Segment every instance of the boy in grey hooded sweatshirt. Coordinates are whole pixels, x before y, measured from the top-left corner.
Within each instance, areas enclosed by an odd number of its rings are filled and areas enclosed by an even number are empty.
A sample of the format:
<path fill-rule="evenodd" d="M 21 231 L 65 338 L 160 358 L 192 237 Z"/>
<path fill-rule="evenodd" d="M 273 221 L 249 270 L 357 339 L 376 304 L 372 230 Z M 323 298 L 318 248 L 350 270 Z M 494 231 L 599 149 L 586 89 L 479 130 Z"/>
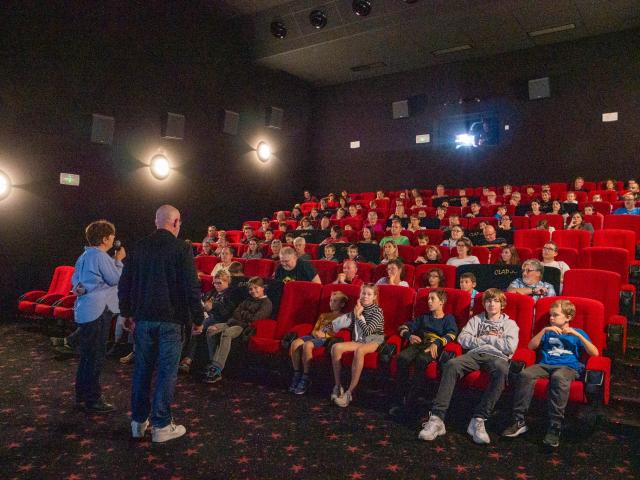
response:
<path fill-rule="evenodd" d="M 444 419 L 457 381 L 467 373 L 480 369 L 489 374 L 490 381 L 475 409 L 467 430 L 475 442 L 481 444 L 489 444 L 490 440 L 484 424 L 489 417 L 504 388 L 509 371 L 509 361 L 517 347 L 519 329 L 516 323 L 502 312 L 506 304 L 506 296 L 501 290 L 492 288 L 484 292 L 483 299 L 485 310 L 482 314 L 472 317 L 462 330 L 457 339 L 460 345 L 468 352 L 447 362 L 443 369 L 440 385 L 432 406 L 431 415 L 419 435 L 420 439 L 430 441 L 446 433 Z"/>

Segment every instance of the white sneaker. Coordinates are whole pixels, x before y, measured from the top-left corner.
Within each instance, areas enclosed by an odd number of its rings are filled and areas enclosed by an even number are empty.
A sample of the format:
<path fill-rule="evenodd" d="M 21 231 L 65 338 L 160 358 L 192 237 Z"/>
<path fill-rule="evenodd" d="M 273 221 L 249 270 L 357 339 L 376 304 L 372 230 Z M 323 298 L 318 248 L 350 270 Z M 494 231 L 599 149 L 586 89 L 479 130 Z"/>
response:
<path fill-rule="evenodd" d="M 344 394 L 344 390 L 342 386 L 340 385 L 341 386 L 335 385 L 337 386 L 334 386 L 332 391 L 331 398 L 330 396 L 332 402 L 335 402 L 337 398 L 343 395 Z"/>
<path fill-rule="evenodd" d="M 143 438 L 147 429 L 149 425 L 149 421 L 148 419 L 143 422 L 141 422 L 131 421 L 132 437 L 135 438 Z"/>
<path fill-rule="evenodd" d="M 170 424 L 162 428 L 152 428 L 152 441 L 158 443 L 165 442 L 183 436 L 186 432 L 186 428 L 182 425 L 177 425 L 172 421 Z"/>
<path fill-rule="evenodd" d="M 419 439 L 427 441 L 433 441 L 439 436 L 446 434 L 445 426 L 442 420 L 438 417 L 434 415 L 430 415 L 428 422 L 423 423 L 423 427 L 419 434 Z"/>
<path fill-rule="evenodd" d="M 474 442 L 478 444 L 490 444 L 490 438 L 485 428 L 485 420 L 478 417 L 473 417 L 470 422 L 467 429 L 467 433 L 472 437 Z"/>
<path fill-rule="evenodd" d="M 348 406 L 352 400 L 352 396 L 351 392 L 347 391 L 346 391 L 335 400 L 336 405 L 337 405 L 344 408 Z"/>

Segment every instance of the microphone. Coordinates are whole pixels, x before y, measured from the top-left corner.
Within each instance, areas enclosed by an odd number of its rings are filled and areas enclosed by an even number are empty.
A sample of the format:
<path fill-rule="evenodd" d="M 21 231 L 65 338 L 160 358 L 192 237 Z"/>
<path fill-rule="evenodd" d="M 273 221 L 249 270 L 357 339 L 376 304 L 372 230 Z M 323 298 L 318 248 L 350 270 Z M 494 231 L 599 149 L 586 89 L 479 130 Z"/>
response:
<path fill-rule="evenodd" d="M 120 249 L 122 245 L 120 240 L 115 240 L 113 245 L 114 251 L 115 252 L 116 252 Z"/>

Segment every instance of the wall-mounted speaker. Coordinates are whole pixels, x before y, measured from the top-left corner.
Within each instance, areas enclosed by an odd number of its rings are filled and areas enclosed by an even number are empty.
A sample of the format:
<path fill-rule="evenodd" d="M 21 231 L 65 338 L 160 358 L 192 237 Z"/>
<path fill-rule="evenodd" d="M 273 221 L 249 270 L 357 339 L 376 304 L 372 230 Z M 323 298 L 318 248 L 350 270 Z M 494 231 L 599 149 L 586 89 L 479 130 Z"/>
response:
<path fill-rule="evenodd" d="M 111 144 L 113 139 L 115 124 L 115 119 L 112 117 L 99 114 L 92 114 L 91 142 L 102 144 Z"/>
<path fill-rule="evenodd" d="M 265 126 L 271 128 L 278 129 L 282 129 L 283 113 L 284 113 L 283 109 L 271 106 L 272 107 L 267 107 L 265 114 Z"/>
<path fill-rule="evenodd" d="M 185 117 L 184 115 L 177 114 L 168 112 L 163 119 L 162 126 L 162 137 L 168 139 L 173 139 L 180 140 L 184 139 Z"/>
<path fill-rule="evenodd" d="M 392 103 L 392 113 L 393 119 L 408 118 L 409 116 L 409 100 L 402 100 L 398 101 Z"/>
<path fill-rule="evenodd" d="M 236 112 L 228 110 L 223 110 L 221 113 L 221 128 L 222 132 L 231 135 L 236 135 L 238 130 L 239 120 L 239 114 Z"/>
<path fill-rule="evenodd" d="M 532 100 L 550 97 L 550 81 L 548 76 L 543 78 L 534 79 L 528 81 L 529 99 Z"/>

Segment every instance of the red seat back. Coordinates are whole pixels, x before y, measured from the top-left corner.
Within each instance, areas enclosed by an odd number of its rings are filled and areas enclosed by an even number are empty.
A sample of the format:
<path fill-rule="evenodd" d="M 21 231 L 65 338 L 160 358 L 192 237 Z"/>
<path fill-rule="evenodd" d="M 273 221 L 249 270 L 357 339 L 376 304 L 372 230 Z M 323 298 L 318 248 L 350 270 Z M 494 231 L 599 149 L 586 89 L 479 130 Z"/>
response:
<path fill-rule="evenodd" d="M 277 319 L 276 338 L 280 338 L 286 333 L 290 331 L 292 326 L 304 323 L 315 324 L 318 314 L 318 307 L 322 286 L 313 282 L 295 281 L 285 283 Z"/>
<path fill-rule="evenodd" d="M 602 215 L 596 215 L 598 214 L 594 215 L 584 215 L 583 217 L 584 223 L 589 223 L 593 226 L 594 230 L 599 230 L 603 228 L 603 225 L 604 219 Z"/>
<path fill-rule="evenodd" d="M 405 245 L 398 245 L 398 254 L 403 260 L 404 264 L 413 264 L 415 260 L 416 256 L 415 250 L 413 246 Z"/>
<path fill-rule="evenodd" d="M 349 297 L 348 304 L 344 307 L 343 312 L 346 313 L 353 310 L 360 294 L 360 287 L 358 286 L 347 284 L 330 284 L 322 286 L 319 302 L 318 314 L 324 313 L 330 311 L 329 302 L 331 295 L 334 291 L 341 291 Z"/>
<path fill-rule="evenodd" d="M 533 215 L 529 216 L 529 220 L 530 228 L 536 228 L 539 221 L 547 221 L 549 226 L 554 228 L 558 230 L 564 229 L 564 216 L 557 214 L 544 214 L 540 215 Z"/>
<path fill-rule="evenodd" d="M 210 255 L 201 255 L 203 256 L 198 256 L 194 259 L 197 270 L 206 274 L 210 274 L 215 266 L 220 260 L 218 257 Z"/>
<path fill-rule="evenodd" d="M 634 232 L 636 237 L 635 238 L 637 244 L 640 239 L 640 215 L 606 215 L 604 218 L 604 229 L 614 229 L 629 230 Z"/>
<path fill-rule="evenodd" d="M 571 268 L 577 268 L 579 265 L 578 257 L 579 255 L 578 250 L 572 248 L 568 248 L 558 247 L 558 254 L 555 259 L 557 261 L 564 261 Z M 542 249 L 535 249 L 533 253 L 535 259 L 542 260 Z"/>
<path fill-rule="evenodd" d="M 242 240 L 243 234 L 242 230 L 227 230 L 226 233 L 226 238 L 229 243 L 238 243 Z"/>
<path fill-rule="evenodd" d="M 604 229 L 594 231 L 593 246 L 610 247 L 616 247 L 625 249 L 628 253 L 628 260 L 631 264 L 635 258 L 636 244 L 636 235 L 633 231 L 617 229 Z"/>
<path fill-rule="evenodd" d="M 471 255 L 476 256 L 479 260 L 480 264 L 488 264 L 491 255 L 491 251 L 488 247 L 480 246 L 473 246 L 472 248 Z"/>
<path fill-rule="evenodd" d="M 519 341 L 518 346 L 521 348 L 526 348 L 532 335 L 534 308 L 535 303 L 532 297 L 515 293 L 506 292 L 507 303 L 503 312 L 518 324 L 519 329 Z M 482 292 L 475 297 L 473 312 L 474 316 L 484 311 L 483 296 Z"/>
<path fill-rule="evenodd" d="M 322 284 L 327 284 L 331 283 L 336 280 L 337 275 L 338 263 L 333 261 L 325 260 L 311 260 L 310 262 L 315 268 L 321 280 Z"/>
<path fill-rule="evenodd" d="M 244 265 L 244 275 L 248 277 L 259 276 L 257 277 L 268 278 L 272 276 L 275 270 L 275 262 L 270 259 L 246 259 Z"/>
<path fill-rule="evenodd" d="M 384 313 L 385 326 L 384 328 L 386 336 L 397 334 L 398 327 L 412 318 L 415 295 L 415 291 L 411 288 L 404 287 L 393 285 L 380 285 L 378 302 Z"/>
<path fill-rule="evenodd" d="M 451 314 L 455 317 L 459 330 L 467 323 L 469 317 L 471 297 L 469 292 L 453 288 L 443 288 L 447 295 L 447 300 L 444 306 L 444 310 L 446 314 Z M 430 312 L 427 304 L 429 293 L 435 289 L 423 288 L 418 290 L 416 297 L 414 308 L 414 317 Z"/>
<path fill-rule="evenodd" d="M 444 239 L 444 231 L 439 229 L 426 229 L 422 232 L 425 233 L 429 238 L 429 244 L 432 245 L 439 245 Z"/>
<path fill-rule="evenodd" d="M 564 247 L 576 249 L 578 251 L 589 246 L 591 241 L 591 236 L 590 232 L 583 230 L 556 230 L 552 235 L 552 240 L 556 243 L 558 247 Z"/>
<path fill-rule="evenodd" d="M 514 229 L 519 230 L 526 230 L 530 228 L 530 225 L 529 218 L 525 216 L 518 216 L 512 215 L 512 225 Z"/>
<path fill-rule="evenodd" d="M 527 229 L 529 230 L 515 230 L 514 235 L 514 243 L 516 247 L 524 247 L 532 249 L 541 248 L 550 240 L 550 232 L 546 230 Z"/>
<path fill-rule="evenodd" d="M 623 284 L 629 283 L 629 275 L 628 252 L 624 249 L 612 247 L 589 247 L 582 250 L 579 255 L 579 264 L 580 268 L 605 270 L 619 273 Z"/>
<path fill-rule="evenodd" d="M 605 318 L 608 320 L 611 315 L 615 315 L 619 313 L 619 307 L 621 283 L 621 278 L 619 274 L 614 272 L 594 269 L 573 269 L 566 272 L 564 276 L 563 288 L 562 295 L 594 299 L 603 303 L 605 310 Z"/>
<path fill-rule="evenodd" d="M 55 268 L 47 293 L 50 294 L 69 295 L 72 288 L 72 281 L 71 281 L 74 271 L 74 266 L 59 266 Z"/>
<path fill-rule="evenodd" d="M 571 327 L 575 328 L 579 328 L 585 331 L 589 337 L 591 341 L 598 349 L 601 355 L 606 345 L 605 330 L 605 320 L 603 304 L 599 301 L 586 298 L 567 296 L 564 295 L 560 297 L 545 297 L 540 299 L 536 304 L 533 331 L 533 335 L 539 333 L 541 329 L 549 325 L 549 311 L 553 303 L 557 300 L 563 299 L 570 300 L 576 307 L 576 314 L 570 323 Z"/>

